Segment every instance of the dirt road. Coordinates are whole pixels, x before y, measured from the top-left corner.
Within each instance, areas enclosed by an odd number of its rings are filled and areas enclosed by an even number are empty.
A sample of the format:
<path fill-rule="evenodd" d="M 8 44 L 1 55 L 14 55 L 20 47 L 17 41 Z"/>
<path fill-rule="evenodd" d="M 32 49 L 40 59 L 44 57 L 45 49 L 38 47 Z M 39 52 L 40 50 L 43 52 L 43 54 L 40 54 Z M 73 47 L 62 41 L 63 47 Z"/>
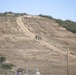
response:
<path fill-rule="evenodd" d="M 17 23 L 26 35 L 30 36 L 31 40 L 33 38 L 35 38 L 35 34 L 31 32 L 27 29 L 22 21 L 23 16 L 22 18 L 21 16 L 17 18 Z M 44 45 L 51 49 L 64 55 L 67 54 L 65 52 L 58 48 L 50 44 L 43 40 L 35 40 L 37 41 L 42 45 Z M 76 58 L 76 56 L 70 54 L 70 56 Z"/>

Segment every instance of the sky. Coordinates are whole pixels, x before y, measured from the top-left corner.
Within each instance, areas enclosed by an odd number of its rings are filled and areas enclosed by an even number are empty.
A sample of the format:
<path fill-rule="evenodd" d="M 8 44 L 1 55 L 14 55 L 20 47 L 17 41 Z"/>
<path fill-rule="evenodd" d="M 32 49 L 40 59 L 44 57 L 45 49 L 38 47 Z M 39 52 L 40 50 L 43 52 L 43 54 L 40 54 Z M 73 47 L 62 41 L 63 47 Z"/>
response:
<path fill-rule="evenodd" d="M 37 15 L 41 14 L 45 15 L 49 15 L 55 18 L 64 20 L 68 19 L 76 22 L 76 0 L 0 0 L 0 12 L 9 12 L 10 11 L 20 13 L 25 13 L 33 15 Z"/>

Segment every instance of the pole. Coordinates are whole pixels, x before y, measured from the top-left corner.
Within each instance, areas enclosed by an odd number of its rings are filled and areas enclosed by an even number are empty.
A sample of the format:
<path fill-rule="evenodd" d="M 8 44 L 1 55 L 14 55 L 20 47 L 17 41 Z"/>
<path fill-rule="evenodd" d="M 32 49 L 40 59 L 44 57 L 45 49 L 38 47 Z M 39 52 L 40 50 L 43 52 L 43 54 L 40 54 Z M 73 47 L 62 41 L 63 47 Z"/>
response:
<path fill-rule="evenodd" d="M 36 70 L 36 75 L 40 75 L 40 72 L 38 71 L 38 67 Z"/>
<path fill-rule="evenodd" d="M 28 73 L 28 66 L 26 69 L 26 75 L 30 75 Z"/>
<path fill-rule="evenodd" d="M 15 75 L 18 75 L 18 71 L 15 67 Z"/>
<path fill-rule="evenodd" d="M 36 68 L 36 75 L 39 75 L 37 74 L 38 72 L 38 68 Z"/>
<path fill-rule="evenodd" d="M 69 48 L 68 46 L 67 53 L 67 75 L 69 75 Z"/>

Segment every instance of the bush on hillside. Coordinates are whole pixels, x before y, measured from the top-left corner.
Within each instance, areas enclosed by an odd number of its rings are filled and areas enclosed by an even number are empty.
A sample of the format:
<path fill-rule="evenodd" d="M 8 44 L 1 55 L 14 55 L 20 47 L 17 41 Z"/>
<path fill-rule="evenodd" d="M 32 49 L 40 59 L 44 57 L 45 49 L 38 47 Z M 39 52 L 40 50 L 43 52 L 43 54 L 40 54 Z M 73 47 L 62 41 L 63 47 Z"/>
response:
<path fill-rule="evenodd" d="M 5 69 L 12 69 L 14 65 L 10 63 L 5 63 L 7 64 L 2 64 L 2 68 Z"/>
<path fill-rule="evenodd" d="M 60 25 L 65 28 L 69 31 L 74 32 L 72 33 L 76 33 L 76 22 L 74 22 L 70 20 L 66 20 L 64 21 L 60 19 L 56 19 L 56 22 L 60 24 L 58 25 Z"/>
<path fill-rule="evenodd" d="M 53 19 L 52 16 L 46 15 L 39 14 L 39 16 L 51 19 Z"/>
<path fill-rule="evenodd" d="M 65 28 L 69 31 L 70 31 L 74 33 L 76 33 L 76 22 L 74 22 L 70 20 L 66 20 L 64 21 L 60 19 L 56 19 L 51 16 L 45 15 L 40 14 L 39 16 L 51 19 L 55 20 L 57 23 L 60 23 L 58 24 Z"/>
<path fill-rule="evenodd" d="M 6 61 L 6 57 L 2 56 L 0 56 L 0 63 Z"/>

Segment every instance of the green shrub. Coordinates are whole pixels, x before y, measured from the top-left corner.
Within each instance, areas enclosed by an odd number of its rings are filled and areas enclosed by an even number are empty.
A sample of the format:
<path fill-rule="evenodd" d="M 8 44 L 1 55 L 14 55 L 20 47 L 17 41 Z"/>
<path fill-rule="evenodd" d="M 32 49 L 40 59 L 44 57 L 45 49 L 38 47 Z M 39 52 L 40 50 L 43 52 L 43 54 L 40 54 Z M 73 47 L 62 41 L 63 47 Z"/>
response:
<path fill-rule="evenodd" d="M 12 69 L 12 68 L 14 65 L 10 63 L 5 63 L 7 64 L 2 64 L 2 68 L 5 69 Z"/>
<path fill-rule="evenodd" d="M 64 21 L 60 19 L 56 19 L 56 22 L 60 24 L 58 25 L 60 25 L 65 28 L 69 31 L 74 32 L 72 33 L 76 33 L 76 22 L 74 22 L 70 20 L 66 20 Z"/>
<path fill-rule="evenodd" d="M 6 61 L 6 57 L 1 56 L 0 58 L 0 62 L 2 62 Z"/>
<path fill-rule="evenodd" d="M 53 19 L 52 16 L 46 15 L 39 14 L 39 16 L 51 19 Z"/>
<path fill-rule="evenodd" d="M 55 20 L 58 24 L 65 28 L 69 31 L 75 33 L 76 33 L 76 22 L 74 22 L 70 20 L 66 20 L 64 21 L 60 19 L 56 19 L 51 16 L 47 15 L 40 14 L 39 16 L 51 19 Z"/>

